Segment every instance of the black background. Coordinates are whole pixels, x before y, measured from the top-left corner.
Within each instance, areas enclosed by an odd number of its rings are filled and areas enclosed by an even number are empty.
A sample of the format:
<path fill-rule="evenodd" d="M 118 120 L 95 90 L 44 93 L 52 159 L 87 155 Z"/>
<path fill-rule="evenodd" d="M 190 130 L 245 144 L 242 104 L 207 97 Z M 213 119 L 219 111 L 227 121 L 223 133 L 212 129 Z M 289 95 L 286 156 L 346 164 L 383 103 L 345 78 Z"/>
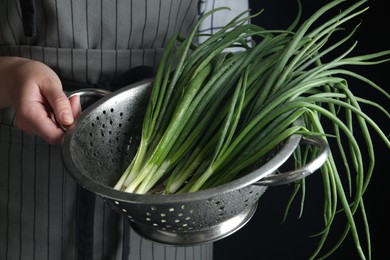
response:
<path fill-rule="evenodd" d="M 320 174 L 315 173 L 307 179 L 307 193 L 303 216 L 298 219 L 299 205 L 295 203 L 286 221 L 281 223 L 285 207 L 294 185 L 287 185 L 269 188 L 260 199 L 256 213 L 246 225 L 233 234 L 215 243 L 215 260 L 238 259 L 242 260 L 285 259 L 309 259 L 316 247 L 319 239 L 310 237 L 322 230 L 322 179 Z M 389 149 L 375 136 L 373 137 L 377 156 L 376 167 L 369 187 L 364 196 L 365 206 L 370 227 L 372 250 L 372 259 L 390 259 L 389 241 L 386 236 L 390 231 L 389 216 L 385 211 L 389 204 L 390 194 L 389 161 L 390 157 Z M 390 10 L 387 0 L 371 0 L 363 6 L 369 6 L 368 11 L 351 21 L 350 26 L 354 26 L 361 22 L 358 30 L 352 38 L 359 42 L 352 55 L 366 54 L 390 49 Z M 297 12 L 297 2 L 292 0 L 250 1 L 250 8 L 255 12 L 264 8 L 264 12 L 251 21 L 268 29 L 285 29 L 293 20 Z M 386 90 L 390 90 L 390 62 L 381 65 L 357 67 L 351 69 L 367 77 Z M 369 90 L 360 83 L 352 80 L 348 82 L 355 95 L 378 101 L 389 111 L 389 100 L 385 100 L 375 91 Z M 359 259 L 351 236 L 349 235 L 341 247 L 327 259 Z M 329 1 L 319 0 L 301 0 L 303 8 L 303 20 Z M 387 135 L 389 134 L 389 119 L 376 110 L 369 108 L 364 110 L 377 122 Z M 341 221 L 334 224 L 335 230 L 342 231 L 345 224 Z M 334 11 L 347 6 L 357 1 L 347 1 Z M 335 243 L 338 237 L 334 235 L 329 237 L 329 242 Z M 352 41 L 347 44 L 352 45 Z"/>

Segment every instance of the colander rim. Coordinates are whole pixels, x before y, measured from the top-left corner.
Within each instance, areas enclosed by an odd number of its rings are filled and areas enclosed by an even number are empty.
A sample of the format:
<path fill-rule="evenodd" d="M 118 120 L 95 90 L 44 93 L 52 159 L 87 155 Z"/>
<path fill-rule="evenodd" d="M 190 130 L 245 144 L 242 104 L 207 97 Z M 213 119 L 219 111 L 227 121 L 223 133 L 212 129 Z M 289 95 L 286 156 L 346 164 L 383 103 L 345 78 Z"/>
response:
<path fill-rule="evenodd" d="M 96 181 L 82 173 L 74 162 L 69 148 L 73 140 L 75 131 L 79 130 L 80 123 L 85 118 L 95 109 L 109 100 L 130 90 L 139 87 L 151 86 L 152 79 L 147 79 L 120 89 L 98 100 L 84 110 L 81 114 L 67 130 L 62 140 L 61 151 L 64 165 L 71 177 L 80 185 L 90 191 L 105 198 L 111 199 L 115 201 L 139 204 L 168 204 L 178 202 L 184 202 L 204 200 L 209 199 L 217 195 L 232 192 L 250 185 L 271 174 L 277 170 L 292 154 L 298 145 L 301 139 L 301 135 L 295 134 L 289 137 L 275 155 L 266 162 L 259 168 L 232 181 L 209 189 L 200 190 L 196 192 L 180 194 L 169 194 L 165 195 L 157 194 L 139 194 L 120 191 Z"/>

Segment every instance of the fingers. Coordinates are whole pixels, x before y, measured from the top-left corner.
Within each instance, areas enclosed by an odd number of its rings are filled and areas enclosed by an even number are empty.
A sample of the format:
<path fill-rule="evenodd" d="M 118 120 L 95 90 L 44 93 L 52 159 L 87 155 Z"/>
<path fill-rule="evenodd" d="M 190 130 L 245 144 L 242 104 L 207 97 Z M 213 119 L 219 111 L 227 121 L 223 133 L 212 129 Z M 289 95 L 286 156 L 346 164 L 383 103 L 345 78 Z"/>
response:
<path fill-rule="evenodd" d="M 78 97 L 72 99 L 72 103 L 67 97 L 63 91 L 60 81 L 52 78 L 36 85 L 32 84 L 25 88 L 26 91 L 21 91 L 21 95 L 17 107 L 17 113 L 16 118 L 18 127 L 26 131 L 41 137 L 51 144 L 60 144 L 64 133 L 63 127 L 68 126 L 73 123 L 74 119 L 80 112 L 80 102 Z"/>
<path fill-rule="evenodd" d="M 14 67 L 10 70 L 11 76 L 14 80 L 8 83 L 7 96 L 11 106 L 15 106 L 16 118 L 16 124 L 21 129 L 39 136 L 43 138 L 50 143 L 60 143 L 64 134 L 61 126 L 66 127 L 73 123 L 74 119 L 80 112 L 80 102 L 78 97 L 69 100 L 63 91 L 61 82 L 57 74 L 45 64 L 27 59 L 20 59 L 18 65 Z"/>
<path fill-rule="evenodd" d="M 17 113 L 16 120 L 18 127 L 28 132 L 39 136 L 51 144 L 61 144 L 63 136 L 65 132 L 60 126 L 58 120 L 55 116 L 52 110 L 51 105 L 46 102 L 40 102 L 34 101 L 32 102 L 26 102 L 22 104 L 19 108 Z M 80 100 L 79 96 L 71 97 L 69 101 L 72 113 L 72 118 L 76 118 L 81 112 Z"/>
<path fill-rule="evenodd" d="M 73 118 L 77 118 L 80 114 L 82 109 L 81 110 L 80 97 L 77 95 L 73 96 L 69 99 L 70 102 L 73 115 Z"/>
<path fill-rule="evenodd" d="M 64 126 L 68 126 L 73 123 L 74 120 L 73 109 L 69 100 L 63 91 L 61 86 L 59 82 L 56 82 L 55 85 L 49 86 L 44 86 L 42 91 L 45 97 L 52 109 L 58 123 Z"/>
<path fill-rule="evenodd" d="M 45 108 L 49 111 L 52 109 L 53 113 L 47 113 L 47 116 L 41 118 L 42 121 L 36 126 L 36 130 L 39 134 L 42 137 L 48 142 L 52 144 L 57 144 L 61 143 L 64 132 L 63 128 L 68 126 L 73 123 L 74 120 L 81 112 L 80 96 L 74 96 L 69 99 L 62 90 L 62 86 L 59 92 L 58 89 L 52 88 L 48 91 L 45 91 L 45 97 L 48 103 L 49 108 Z M 42 111 L 39 115 L 45 115 Z"/>
<path fill-rule="evenodd" d="M 25 131 L 39 136 L 51 144 L 57 144 L 61 143 L 64 132 L 58 125 L 54 118 L 54 114 L 50 111 L 50 107 L 40 102 L 33 102 L 21 106 L 16 115 L 16 120 L 17 126 L 21 129 Z"/>

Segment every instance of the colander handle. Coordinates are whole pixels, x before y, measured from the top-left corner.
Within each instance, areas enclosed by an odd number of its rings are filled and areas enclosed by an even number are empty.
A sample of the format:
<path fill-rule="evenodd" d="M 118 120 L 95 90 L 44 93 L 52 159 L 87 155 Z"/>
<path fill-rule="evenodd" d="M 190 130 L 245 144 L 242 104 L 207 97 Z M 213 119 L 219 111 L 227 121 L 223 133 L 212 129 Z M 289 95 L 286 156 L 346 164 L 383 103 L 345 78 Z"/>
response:
<path fill-rule="evenodd" d="M 315 136 L 302 136 L 300 144 L 305 144 L 314 145 L 318 147 L 319 151 L 316 157 L 305 165 L 298 169 L 282 173 L 275 174 L 275 173 L 265 177 L 258 181 L 252 184 L 255 185 L 268 186 L 273 186 L 287 184 L 294 182 L 306 177 L 314 172 L 320 168 L 324 164 L 327 159 L 329 152 L 329 146 L 325 140 L 319 137 Z"/>
<path fill-rule="evenodd" d="M 111 93 L 109 90 L 102 89 L 96 88 L 84 88 L 82 89 L 76 90 L 69 93 L 67 93 L 67 97 L 70 98 L 77 95 L 81 97 L 83 96 L 92 97 L 103 97 Z"/>
<path fill-rule="evenodd" d="M 66 94 L 68 98 L 68 99 L 72 97 L 77 95 L 81 97 L 96 97 L 100 98 L 106 96 L 111 93 L 109 90 L 102 89 L 96 88 L 84 88 L 70 92 Z M 58 125 L 65 131 L 67 131 L 67 127 L 61 124 L 56 120 Z"/>

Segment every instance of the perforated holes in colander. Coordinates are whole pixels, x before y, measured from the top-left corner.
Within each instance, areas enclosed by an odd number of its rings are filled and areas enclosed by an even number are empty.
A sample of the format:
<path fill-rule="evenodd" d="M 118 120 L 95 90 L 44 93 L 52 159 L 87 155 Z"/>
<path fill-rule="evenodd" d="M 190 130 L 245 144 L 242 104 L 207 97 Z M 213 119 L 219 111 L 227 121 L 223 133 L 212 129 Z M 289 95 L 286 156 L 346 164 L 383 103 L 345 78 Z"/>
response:
<path fill-rule="evenodd" d="M 132 216 L 128 213 L 127 209 L 126 209 L 122 207 L 121 209 L 120 204 L 118 201 L 114 201 L 115 204 L 118 205 L 118 206 L 121 210 L 123 212 L 126 214 L 130 221 L 134 221 Z"/>
<path fill-rule="evenodd" d="M 189 231 L 194 229 L 194 225 L 197 223 L 193 221 L 191 216 L 194 212 L 194 210 L 187 211 L 185 204 L 179 206 L 173 207 L 174 206 L 169 207 L 165 207 L 151 206 L 149 211 L 145 211 L 145 221 L 150 225 L 154 227 L 165 231 L 166 230 L 171 232 L 184 231 Z"/>
<path fill-rule="evenodd" d="M 90 138 L 90 146 L 94 148 L 95 152 L 94 156 L 98 157 L 98 152 L 103 152 L 111 156 L 105 156 L 106 158 L 110 158 L 112 164 L 116 164 L 118 161 L 118 154 L 123 154 L 127 155 L 129 148 L 122 145 L 124 141 L 129 141 L 125 138 L 129 135 L 128 134 L 123 127 L 125 120 L 131 120 L 124 117 L 124 113 L 120 111 L 118 113 L 114 108 L 102 109 L 99 114 L 94 117 L 95 120 L 90 123 L 92 128 L 89 134 Z"/>

